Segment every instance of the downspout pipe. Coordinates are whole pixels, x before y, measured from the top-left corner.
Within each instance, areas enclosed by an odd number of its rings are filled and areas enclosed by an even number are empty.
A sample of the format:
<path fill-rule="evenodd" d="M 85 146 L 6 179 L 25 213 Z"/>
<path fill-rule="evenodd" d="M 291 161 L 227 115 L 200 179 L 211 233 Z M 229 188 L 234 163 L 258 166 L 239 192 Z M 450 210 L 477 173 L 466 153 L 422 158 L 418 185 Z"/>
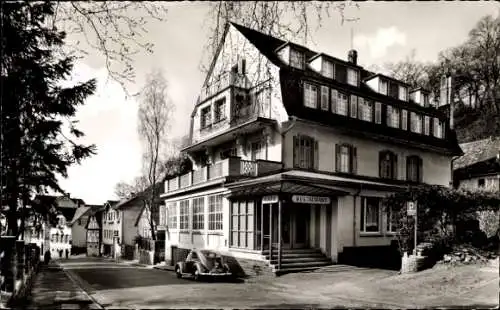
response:
<path fill-rule="evenodd" d="M 353 247 L 355 247 L 357 246 L 356 239 L 356 232 L 357 234 L 356 227 L 356 218 L 357 214 L 356 209 L 356 202 L 362 190 L 362 184 L 360 184 L 360 186 L 358 190 L 354 193 L 353 198 Z"/>
<path fill-rule="evenodd" d="M 450 178 L 449 187 L 452 188 L 454 187 L 454 172 L 453 165 L 454 161 L 461 157 L 462 156 L 456 156 L 452 158 L 450 162 Z"/>
<path fill-rule="evenodd" d="M 285 137 L 286 133 L 292 129 L 296 124 L 297 120 L 297 118 L 296 116 L 292 116 L 289 118 L 291 121 L 291 122 L 286 128 L 282 129 L 279 131 L 281 135 L 281 143 L 282 147 L 281 148 L 282 152 L 281 157 L 282 163 L 285 157 L 285 148 L 283 147 L 284 145 Z M 284 166 L 283 164 L 282 169 Z"/>

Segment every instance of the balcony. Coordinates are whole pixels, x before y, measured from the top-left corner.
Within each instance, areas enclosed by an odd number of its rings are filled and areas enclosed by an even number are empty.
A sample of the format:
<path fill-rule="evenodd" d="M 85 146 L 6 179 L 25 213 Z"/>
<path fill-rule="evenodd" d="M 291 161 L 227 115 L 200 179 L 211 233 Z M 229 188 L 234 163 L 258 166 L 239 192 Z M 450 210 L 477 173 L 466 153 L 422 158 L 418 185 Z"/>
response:
<path fill-rule="evenodd" d="M 234 72 L 225 72 L 217 78 L 210 84 L 202 88 L 200 95 L 200 102 L 202 102 L 206 99 L 216 94 L 230 86 L 234 86 L 242 88 L 249 88 L 250 84 L 247 77 L 243 74 L 241 74 Z"/>
<path fill-rule="evenodd" d="M 258 160 L 254 161 L 244 160 L 238 157 L 231 157 L 213 164 L 201 167 L 198 169 L 165 181 L 165 193 L 171 192 L 203 183 L 209 181 L 220 179 L 227 177 L 256 177 L 269 172 L 278 171 L 282 169 L 283 163 L 264 160 Z"/>

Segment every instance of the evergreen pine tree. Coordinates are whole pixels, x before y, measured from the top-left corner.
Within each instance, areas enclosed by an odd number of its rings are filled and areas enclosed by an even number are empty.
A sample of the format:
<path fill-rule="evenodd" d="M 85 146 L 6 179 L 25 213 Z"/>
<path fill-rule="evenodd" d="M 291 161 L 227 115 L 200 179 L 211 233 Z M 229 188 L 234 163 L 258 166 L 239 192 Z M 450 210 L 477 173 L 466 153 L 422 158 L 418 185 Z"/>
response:
<path fill-rule="evenodd" d="M 84 134 L 75 127 L 74 115 L 78 106 L 84 103 L 85 99 L 95 91 L 95 79 L 64 88 L 61 83 L 70 77 L 75 59 L 60 53 L 66 34 L 48 25 L 47 17 L 54 15 L 54 3 L 48 1 L 42 2 L 2 2 L 1 7 L 1 88 L 1 200 L 2 211 L 6 214 L 8 226 L 8 234 L 16 236 L 20 233 L 17 221 L 20 215 L 18 205 L 28 203 L 34 194 L 51 189 L 57 192 L 63 192 L 58 183 L 57 175 L 67 176 L 67 167 L 95 153 L 95 146 L 80 145 L 76 139 Z M 66 123 L 69 127 L 69 133 L 65 132 Z"/>

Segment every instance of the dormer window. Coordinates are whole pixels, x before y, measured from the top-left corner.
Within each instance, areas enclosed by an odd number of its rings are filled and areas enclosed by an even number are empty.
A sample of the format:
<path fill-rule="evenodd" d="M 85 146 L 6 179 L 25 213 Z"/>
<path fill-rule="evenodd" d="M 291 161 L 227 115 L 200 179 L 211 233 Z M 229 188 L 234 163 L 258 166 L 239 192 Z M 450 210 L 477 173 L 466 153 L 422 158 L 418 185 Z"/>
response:
<path fill-rule="evenodd" d="M 290 66 L 295 67 L 293 68 L 303 69 L 304 67 L 304 55 L 303 53 L 292 48 L 290 50 Z"/>
<path fill-rule="evenodd" d="M 407 101 L 407 88 L 403 86 L 402 87 L 400 84 L 399 89 L 398 99 L 403 101 Z"/>
<path fill-rule="evenodd" d="M 333 79 L 334 77 L 334 67 L 333 63 L 327 60 L 323 60 L 322 71 L 322 75 L 329 78 Z"/>
<path fill-rule="evenodd" d="M 214 105 L 214 122 L 216 123 L 221 121 L 225 119 L 225 96 L 224 98 L 217 100 Z"/>
<path fill-rule="evenodd" d="M 388 82 L 384 80 L 380 79 L 379 82 L 379 92 L 384 95 L 387 95 L 388 93 Z"/>
<path fill-rule="evenodd" d="M 422 105 L 424 106 L 428 106 L 429 102 L 429 98 L 428 94 L 422 93 Z"/>
<path fill-rule="evenodd" d="M 422 133 L 422 115 L 418 114 L 414 112 L 411 112 L 410 125 L 411 123 L 411 131 L 417 133 Z"/>
<path fill-rule="evenodd" d="M 304 83 L 304 106 L 316 109 L 318 105 L 318 90 L 317 86 L 309 83 Z"/>
<path fill-rule="evenodd" d="M 209 105 L 201 110 L 201 120 L 200 118 L 201 123 L 201 127 L 202 129 L 208 127 L 210 124 L 211 126 L 211 108 Z"/>
<path fill-rule="evenodd" d="M 350 68 L 347 68 L 347 83 L 350 85 L 354 86 L 358 86 L 359 80 L 359 76 L 358 71 Z"/>
<path fill-rule="evenodd" d="M 444 136 L 444 123 L 437 118 L 434 118 L 434 124 L 433 135 L 437 138 L 443 138 Z"/>

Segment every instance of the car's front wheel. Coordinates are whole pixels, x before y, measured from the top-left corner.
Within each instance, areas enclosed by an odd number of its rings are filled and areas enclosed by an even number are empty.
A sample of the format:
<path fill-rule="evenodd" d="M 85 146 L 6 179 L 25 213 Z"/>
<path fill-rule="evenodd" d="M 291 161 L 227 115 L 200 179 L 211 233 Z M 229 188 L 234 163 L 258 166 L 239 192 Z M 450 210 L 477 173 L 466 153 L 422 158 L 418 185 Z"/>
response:
<path fill-rule="evenodd" d="M 175 270 L 177 278 L 182 278 L 182 274 L 179 266 L 177 266 Z"/>
<path fill-rule="evenodd" d="M 199 271 L 197 268 L 194 272 L 193 277 L 195 281 L 199 281 L 201 280 L 201 276 Z"/>

